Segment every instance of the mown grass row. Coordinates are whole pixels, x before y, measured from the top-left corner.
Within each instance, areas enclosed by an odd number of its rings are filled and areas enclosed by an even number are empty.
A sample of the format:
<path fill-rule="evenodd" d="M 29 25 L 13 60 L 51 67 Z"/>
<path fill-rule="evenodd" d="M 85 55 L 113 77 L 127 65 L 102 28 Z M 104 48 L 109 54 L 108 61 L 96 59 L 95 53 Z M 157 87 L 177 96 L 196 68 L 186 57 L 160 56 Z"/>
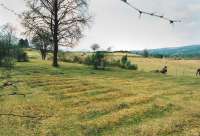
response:
<path fill-rule="evenodd" d="M 0 94 L 6 94 L 0 98 L 0 113 L 13 113 L 19 115 L 26 115 L 39 117 L 34 119 L 8 116 L 0 116 L 0 133 L 2 136 L 7 135 L 70 135 L 136 135 L 140 136 L 147 135 L 192 135 L 199 134 L 200 100 L 200 86 L 198 85 L 199 79 L 185 77 L 177 79 L 171 76 L 165 76 L 152 73 L 129 71 L 114 68 L 107 71 L 96 71 L 82 65 L 72 64 L 64 64 L 59 68 L 51 68 L 49 62 L 42 62 L 38 61 L 37 63 L 33 62 L 18 64 L 16 68 L 12 73 L 12 77 L 8 80 L 15 83 L 16 87 L 11 86 L 1 89 Z M 18 96 L 8 96 L 10 92 L 26 93 L 26 97 Z"/>

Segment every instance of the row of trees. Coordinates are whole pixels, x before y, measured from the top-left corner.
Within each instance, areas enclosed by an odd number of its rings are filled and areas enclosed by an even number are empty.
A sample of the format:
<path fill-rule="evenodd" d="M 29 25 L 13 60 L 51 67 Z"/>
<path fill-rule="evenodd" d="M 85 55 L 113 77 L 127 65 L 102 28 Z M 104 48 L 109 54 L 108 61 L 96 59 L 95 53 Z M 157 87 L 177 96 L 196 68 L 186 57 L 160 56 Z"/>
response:
<path fill-rule="evenodd" d="M 20 39 L 18 43 L 18 46 L 22 48 L 29 48 L 30 47 L 29 42 L 27 39 Z"/>

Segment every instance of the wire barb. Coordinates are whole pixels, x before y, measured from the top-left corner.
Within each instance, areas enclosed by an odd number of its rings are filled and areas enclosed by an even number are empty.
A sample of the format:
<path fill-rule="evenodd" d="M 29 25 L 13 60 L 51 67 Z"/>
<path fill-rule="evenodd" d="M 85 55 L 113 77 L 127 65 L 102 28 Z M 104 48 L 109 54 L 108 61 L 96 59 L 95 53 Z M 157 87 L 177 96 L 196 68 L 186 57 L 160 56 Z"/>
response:
<path fill-rule="evenodd" d="M 143 14 L 144 14 L 155 17 L 168 21 L 170 24 L 175 24 L 173 23 L 181 22 L 181 20 L 175 20 L 168 18 L 163 15 L 159 15 L 155 13 L 151 12 L 147 12 L 140 9 L 134 6 L 127 1 L 129 0 L 120 0 L 136 11 L 139 12 L 139 17 L 140 19 Z"/>

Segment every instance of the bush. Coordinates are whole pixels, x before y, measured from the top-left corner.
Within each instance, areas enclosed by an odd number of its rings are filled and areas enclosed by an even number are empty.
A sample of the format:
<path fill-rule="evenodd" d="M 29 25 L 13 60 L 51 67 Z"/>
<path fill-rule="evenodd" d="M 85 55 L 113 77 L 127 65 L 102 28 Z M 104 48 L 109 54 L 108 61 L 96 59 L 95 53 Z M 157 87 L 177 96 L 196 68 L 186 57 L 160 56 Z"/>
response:
<path fill-rule="evenodd" d="M 96 51 L 98 52 L 94 52 L 96 53 L 92 55 L 86 57 L 84 61 L 84 64 L 91 65 L 95 66 L 94 67 L 94 69 L 105 69 L 107 61 L 106 60 L 105 55 L 106 57 L 105 52 L 101 51 Z"/>
<path fill-rule="evenodd" d="M 101 51 L 98 51 L 94 54 L 93 59 L 94 64 L 93 64 L 95 69 L 105 69 L 106 65 L 105 52 Z"/>
<path fill-rule="evenodd" d="M 24 50 L 17 45 L 15 45 L 12 39 L 16 39 L 15 38 L 12 34 L 13 33 L 5 33 L 4 29 L 1 29 L 0 32 L 0 67 L 3 67 L 9 70 L 13 68 L 14 66 L 16 61 L 23 62 L 21 61 L 25 62 L 23 61 L 28 61 L 28 56 L 24 51 Z M 9 29 L 10 26 L 7 26 L 4 28 Z M 28 40 L 25 41 L 28 42 Z"/>
<path fill-rule="evenodd" d="M 127 55 L 123 56 L 122 56 L 121 60 L 117 60 L 113 59 L 109 61 L 106 60 L 105 52 L 99 52 L 101 51 L 97 52 L 94 54 L 86 57 L 84 63 L 85 64 L 89 65 L 93 65 L 95 69 L 103 69 L 107 66 L 106 65 L 117 67 L 120 67 L 126 69 L 133 70 L 137 70 L 138 68 L 139 67 L 135 64 L 133 64 L 128 60 L 128 56 Z"/>
<path fill-rule="evenodd" d="M 15 60 L 14 54 L 15 56 L 15 51 L 14 53 L 15 49 L 14 46 L 7 44 L 8 43 L 2 40 L 0 40 L 0 67 L 5 67 L 3 68 L 9 69 L 13 68 L 15 63 L 14 58 Z"/>
<path fill-rule="evenodd" d="M 28 62 L 29 60 L 28 56 L 26 52 L 24 52 L 24 50 L 20 48 L 18 48 L 17 51 L 16 56 L 16 60 L 19 62 Z"/>
<path fill-rule="evenodd" d="M 4 43 L 0 41 L 0 67 L 4 67 L 10 69 L 14 67 L 16 61 L 21 62 L 27 62 L 29 60 L 28 57 L 27 53 L 26 52 L 25 53 L 23 49 L 18 47 L 14 45 L 10 45 L 6 43 Z"/>
<path fill-rule="evenodd" d="M 121 64 L 122 68 L 125 68 L 126 66 L 126 64 L 128 60 L 128 56 L 126 55 L 124 56 L 122 56 L 121 60 Z"/>
<path fill-rule="evenodd" d="M 131 64 L 130 60 L 129 62 L 128 60 L 126 64 L 126 69 L 133 70 L 137 70 L 138 68 L 139 67 L 135 64 Z"/>
<path fill-rule="evenodd" d="M 135 64 L 133 64 L 128 60 L 128 56 L 126 55 L 124 56 L 122 56 L 121 63 L 121 67 L 125 69 L 133 70 L 137 70 L 138 68 L 139 67 Z"/>

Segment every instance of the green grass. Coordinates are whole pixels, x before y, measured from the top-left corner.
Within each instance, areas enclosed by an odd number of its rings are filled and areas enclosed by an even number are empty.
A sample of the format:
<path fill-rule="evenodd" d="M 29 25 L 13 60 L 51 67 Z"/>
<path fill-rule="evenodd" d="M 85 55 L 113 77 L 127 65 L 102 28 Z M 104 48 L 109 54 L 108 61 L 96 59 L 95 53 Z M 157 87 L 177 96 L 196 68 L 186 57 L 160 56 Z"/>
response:
<path fill-rule="evenodd" d="M 59 68 L 53 68 L 50 61 L 39 61 L 39 53 L 33 52 L 28 53 L 32 56 L 30 62 L 26 63 L 19 63 L 11 73 L 11 77 L 5 79 L 1 78 L 0 84 L 9 81 L 15 84 L 12 86 L 5 87 L 0 88 L 0 136 L 25 136 L 29 135 L 40 136 L 99 136 L 103 135 L 120 136 L 124 135 L 145 136 L 195 136 L 200 134 L 200 79 L 192 76 L 176 76 L 172 74 L 166 76 L 154 73 L 148 72 L 148 69 L 141 71 L 135 71 L 125 70 L 118 68 L 109 68 L 104 71 L 98 71 L 94 70 L 90 67 L 84 65 L 67 63 L 61 63 Z M 4 114 L 11 114 L 35 117 L 35 118 L 1 115 Z M 20 95 L 8 95 L 13 92 L 26 94 L 26 98 Z M 160 65 L 158 60 L 151 62 L 156 65 Z M 141 63 L 146 65 L 149 61 Z M 187 70 L 189 65 L 185 65 Z M 186 61 L 183 63 L 191 63 Z"/>

